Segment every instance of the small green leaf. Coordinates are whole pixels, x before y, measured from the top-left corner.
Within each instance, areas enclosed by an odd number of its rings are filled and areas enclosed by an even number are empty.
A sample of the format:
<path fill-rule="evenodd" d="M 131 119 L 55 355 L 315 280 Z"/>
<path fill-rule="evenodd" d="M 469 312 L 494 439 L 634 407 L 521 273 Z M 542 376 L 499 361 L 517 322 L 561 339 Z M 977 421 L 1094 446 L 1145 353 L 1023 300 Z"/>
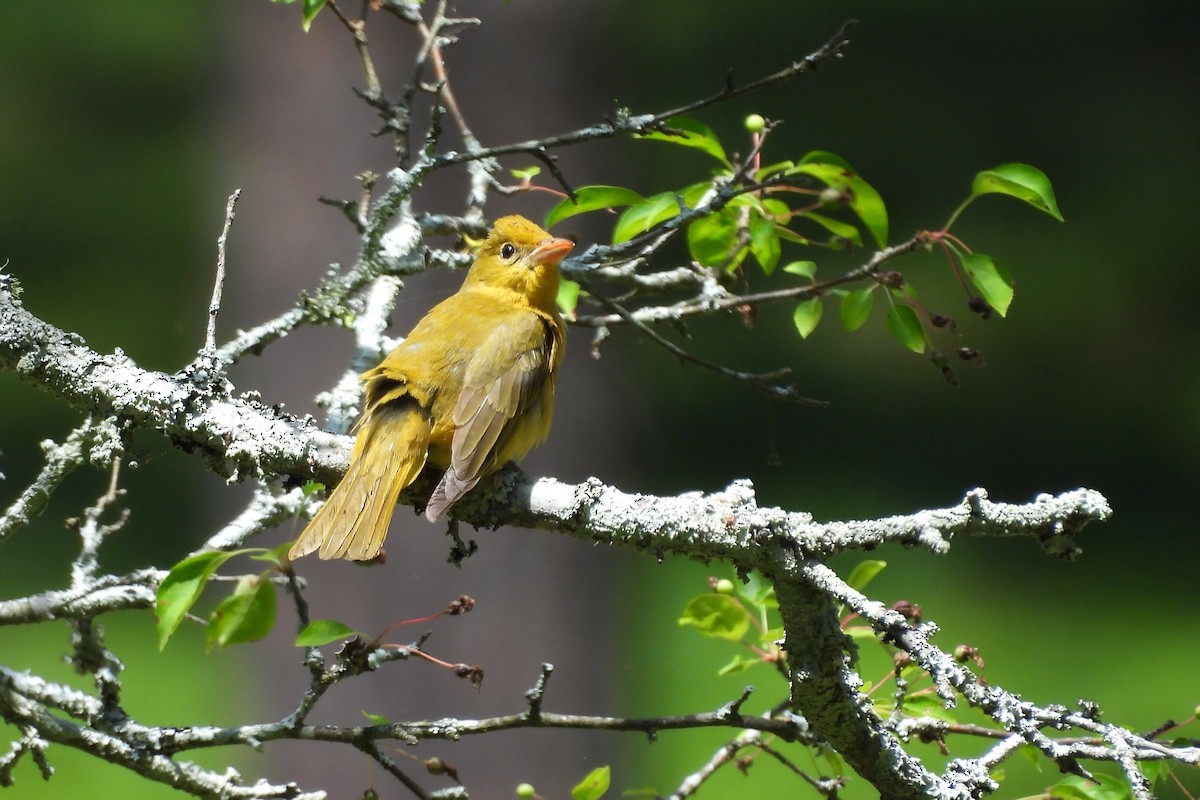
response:
<path fill-rule="evenodd" d="M 875 632 L 871 627 L 864 625 L 850 625 L 845 628 L 843 632 L 850 636 L 853 641 L 861 647 L 876 641 L 876 636 Z"/>
<path fill-rule="evenodd" d="M 886 247 L 889 230 L 889 223 L 885 205 L 881 196 L 873 187 L 856 174 L 851 180 L 849 188 L 851 193 L 850 207 L 856 214 L 871 233 L 878 247 Z"/>
<path fill-rule="evenodd" d="M 801 337 L 806 339 L 817 326 L 822 316 L 823 304 L 819 297 L 814 297 L 798 303 L 793 315 L 793 321 Z"/>
<path fill-rule="evenodd" d="M 739 673 L 756 666 L 763 662 L 758 659 L 748 658 L 740 654 L 736 654 L 730 662 L 717 671 L 719 676 Z"/>
<path fill-rule="evenodd" d="M 253 548 L 245 552 L 252 559 L 266 562 L 278 567 L 282 567 L 287 560 L 287 554 L 291 546 L 292 542 L 288 541 L 272 549 L 265 549 Z"/>
<path fill-rule="evenodd" d="M 584 212 L 630 205 L 642 202 L 644 198 L 635 191 L 618 186 L 596 185 L 581 187 L 575 191 L 575 200 L 566 198 L 547 212 L 543 226 L 548 229 L 558 222 Z"/>
<path fill-rule="evenodd" d="M 855 172 L 851 165 L 839 156 L 829 151 L 819 150 L 807 152 L 800 161 L 801 164 L 814 164 L 830 165 L 840 168 L 840 172 L 851 173 Z"/>
<path fill-rule="evenodd" d="M 663 125 L 677 132 L 667 133 L 658 131 L 636 136 L 640 139 L 663 141 L 702 150 L 721 162 L 726 166 L 730 166 L 723 147 L 710 127 L 692 118 L 678 116 L 666 119 Z"/>
<path fill-rule="evenodd" d="M 391 721 L 385 716 L 364 711 L 362 711 L 363 716 L 369 720 L 372 725 L 379 726 L 390 725 Z"/>
<path fill-rule="evenodd" d="M 810 261 L 792 261 L 780 268 L 785 272 L 797 275 L 811 279 L 815 277 L 817 266 L 816 262 Z"/>
<path fill-rule="evenodd" d="M 816 223 L 838 237 L 858 246 L 862 246 L 862 235 L 854 226 L 827 216 L 811 212 L 806 212 L 801 216 Z"/>
<path fill-rule="evenodd" d="M 705 594 L 694 597 L 687 605 L 678 621 L 678 625 L 693 625 L 706 636 L 734 640 L 740 640 L 748 630 L 750 622 L 744 609 L 735 598 L 727 595 L 713 594 Z"/>
<path fill-rule="evenodd" d="M 599 800 L 609 789 L 611 773 L 610 767 L 606 765 L 593 770 L 571 790 L 572 800 Z"/>
<path fill-rule="evenodd" d="M 337 620 L 322 619 L 310 621 L 296 638 L 295 646 L 302 647 L 312 647 L 324 645 L 337 640 L 351 638 L 360 634 Z"/>
<path fill-rule="evenodd" d="M 302 487 L 302 493 L 307 498 L 324 491 L 326 487 L 323 483 L 309 479 Z"/>
<path fill-rule="evenodd" d="M 160 585 L 156 597 L 156 624 L 160 650 L 162 650 L 202 591 L 205 584 L 220 566 L 235 553 L 219 551 L 207 551 L 187 558 L 173 566 Z"/>
<path fill-rule="evenodd" d="M 770 275 L 777 265 L 781 254 L 781 246 L 775 223 L 771 219 L 757 215 L 753 215 L 750 221 L 751 243 L 751 250 L 755 258 L 759 263 L 765 274 Z"/>
<path fill-rule="evenodd" d="M 510 172 L 513 177 L 521 181 L 528 181 L 540 174 L 541 170 L 540 166 L 535 165 L 522 169 L 510 169 Z"/>
<path fill-rule="evenodd" d="M 259 576 L 246 576 L 239 583 L 233 594 L 223 600 L 211 614 L 207 628 L 206 635 L 208 649 L 218 646 L 255 641 L 263 638 L 273 629 L 276 613 L 276 592 L 271 582 Z"/>
<path fill-rule="evenodd" d="M 1006 271 L 986 255 L 978 253 L 962 255 L 962 264 L 966 273 L 985 301 L 1003 317 L 1007 312 L 1014 295 L 1013 281 Z"/>
<path fill-rule="evenodd" d="M 840 307 L 840 315 L 845 329 L 852 332 L 862 327 L 868 319 L 873 306 L 874 296 L 874 285 L 850 291 L 843 296 Z"/>
<path fill-rule="evenodd" d="M 576 282 L 566 279 L 561 279 L 556 299 L 557 306 L 563 315 L 569 319 L 574 319 L 575 315 L 575 311 L 580 293 L 580 285 Z"/>
<path fill-rule="evenodd" d="M 780 172 L 785 172 L 795 167 L 794 161 L 788 161 L 778 162 L 755 170 L 754 177 L 756 182 L 761 182 L 765 179 Z"/>
<path fill-rule="evenodd" d="M 735 250 L 738 246 L 737 224 L 733 214 L 728 209 L 696 220 L 688 225 L 687 236 L 689 252 L 693 259 L 705 267 L 726 267 L 736 260 L 739 264 L 741 259 L 735 259 Z"/>
<path fill-rule="evenodd" d="M 655 195 L 629 207 L 619 218 L 613 232 L 613 244 L 619 244 L 645 232 L 657 224 L 678 214 L 679 206 L 676 194 L 671 191 Z"/>
<path fill-rule="evenodd" d="M 887 317 L 888 329 L 900 344 L 912 351 L 919 354 L 924 352 L 926 341 L 923 327 L 917 314 L 910 306 L 901 304 L 893 304 L 889 309 Z"/>
<path fill-rule="evenodd" d="M 303 18 L 302 23 L 303 29 L 307 34 L 313 21 L 326 4 L 326 0 L 304 0 L 303 7 Z"/>
<path fill-rule="evenodd" d="M 1052 186 L 1047 176 L 1035 167 L 1020 163 L 1010 163 L 980 172 L 975 176 L 972 186 L 972 195 L 977 196 L 990 193 L 1005 194 L 1023 200 L 1060 221 L 1064 221 L 1058 208 Z"/>
<path fill-rule="evenodd" d="M 774 605 L 774 584 L 756 570 L 746 573 L 746 580 L 739 591 L 742 597 L 756 605 L 767 604 L 769 599 L 770 604 Z"/>
<path fill-rule="evenodd" d="M 887 561 L 877 560 L 864 560 L 855 566 L 847 579 L 848 585 L 861 592 L 887 565 Z"/>
<path fill-rule="evenodd" d="M 958 721 L 935 694 L 918 694 L 905 697 L 903 708 L 904 716 L 915 717 L 927 716 L 947 722 L 954 722 Z"/>

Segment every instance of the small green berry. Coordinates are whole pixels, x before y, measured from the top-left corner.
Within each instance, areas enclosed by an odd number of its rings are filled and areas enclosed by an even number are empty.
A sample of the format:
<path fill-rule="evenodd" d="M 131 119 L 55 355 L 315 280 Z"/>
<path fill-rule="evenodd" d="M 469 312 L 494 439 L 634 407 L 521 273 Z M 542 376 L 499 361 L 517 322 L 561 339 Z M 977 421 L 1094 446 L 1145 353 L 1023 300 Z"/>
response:
<path fill-rule="evenodd" d="M 516 795 L 521 798 L 533 798 L 536 793 L 532 784 L 526 783 L 520 783 L 516 788 Z"/>
<path fill-rule="evenodd" d="M 766 125 L 766 120 L 762 115 L 755 113 L 746 116 L 744 120 L 744 125 L 747 131 L 754 133 L 759 133 L 763 131 Z"/>
<path fill-rule="evenodd" d="M 714 589 L 718 594 L 731 595 L 734 593 L 735 589 L 734 583 L 728 579 L 721 579 L 716 582 Z"/>

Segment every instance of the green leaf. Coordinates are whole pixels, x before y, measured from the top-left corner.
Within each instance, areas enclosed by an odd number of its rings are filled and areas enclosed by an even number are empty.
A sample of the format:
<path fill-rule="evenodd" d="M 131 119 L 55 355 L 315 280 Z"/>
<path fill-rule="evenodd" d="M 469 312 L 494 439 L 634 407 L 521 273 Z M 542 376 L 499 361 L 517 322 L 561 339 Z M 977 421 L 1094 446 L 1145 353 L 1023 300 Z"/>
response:
<path fill-rule="evenodd" d="M 756 182 L 761 182 L 772 175 L 792 169 L 795 165 L 793 161 L 787 161 L 779 162 L 757 169 L 754 174 L 754 178 Z"/>
<path fill-rule="evenodd" d="M 302 493 L 307 498 L 324 491 L 326 487 L 323 483 L 309 479 L 302 487 Z"/>
<path fill-rule="evenodd" d="M 823 304 L 819 297 L 814 297 L 798 303 L 793 315 L 793 321 L 801 337 L 806 339 L 817 326 L 822 316 Z"/>
<path fill-rule="evenodd" d="M 510 169 L 510 172 L 513 177 L 521 181 L 528 181 L 540 174 L 541 170 L 540 166 L 534 165 L 523 169 Z"/>
<path fill-rule="evenodd" d="M 733 214 L 726 210 L 700 218 L 689 224 L 687 234 L 689 252 L 693 259 L 705 267 L 726 267 L 735 261 L 740 264 L 740 258 L 735 258 L 735 249 L 738 245 L 737 224 Z"/>
<path fill-rule="evenodd" d="M 874 296 L 874 285 L 850 291 L 843 296 L 840 307 L 840 313 L 843 325 L 847 331 L 854 331 L 862 327 L 868 319 L 873 306 Z"/>
<path fill-rule="evenodd" d="M 861 592 L 887 565 L 887 561 L 877 560 L 864 560 L 855 566 L 847 579 L 848 585 Z"/>
<path fill-rule="evenodd" d="M 919 694 L 906 697 L 903 706 L 903 714 L 910 717 L 917 717 L 926 716 L 947 722 L 957 722 L 956 717 L 947 709 L 939 698 L 933 694 Z"/>
<path fill-rule="evenodd" d="M 556 299 L 557 306 L 563 315 L 568 318 L 573 319 L 575 315 L 575 311 L 580 293 L 580 285 L 576 282 L 566 279 L 561 278 Z"/>
<path fill-rule="evenodd" d="M 629 240 L 679 213 L 679 201 L 676 192 L 664 192 L 650 197 L 629 207 L 619 218 L 613 232 L 613 244 L 618 244 Z"/>
<path fill-rule="evenodd" d="M 852 195 L 850 205 L 852 209 L 871 233 L 878 247 L 886 247 L 889 230 L 889 224 L 885 205 L 881 196 L 872 186 L 856 174 L 851 180 L 849 188 Z"/>
<path fill-rule="evenodd" d="M 777 265 L 781 254 L 781 246 L 775 223 L 771 219 L 757 215 L 753 215 L 750 220 L 751 250 L 755 258 L 759 263 L 765 274 L 770 275 Z"/>
<path fill-rule="evenodd" d="M 572 788 L 571 793 L 573 800 L 599 800 L 608 790 L 610 783 L 611 771 L 609 766 L 605 765 L 592 770 L 582 781 Z"/>
<path fill-rule="evenodd" d="M 304 0 L 303 7 L 303 18 L 302 23 L 303 29 L 307 34 L 313 21 L 326 4 L 326 0 Z"/>
<path fill-rule="evenodd" d="M 855 172 L 851 165 L 839 156 L 829 151 L 819 150 L 807 152 L 800 162 L 802 164 L 815 164 L 831 165 L 840 168 L 841 171 L 851 173 Z"/>
<path fill-rule="evenodd" d="M 1090 781 L 1078 776 L 1069 776 L 1050 788 L 1050 798 L 1069 798 L 1073 800 L 1128 800 L 1132 795 L 1129 785 L 1124 781 L 1105 773 L 1095 773 L 1096 782 Z"/>
<path fill-rule="evenodd" d="M 742 672 L 754 667 L 763 662 L 758 659 L 748 658 L 740 654 L 736 654 L 733 659 L 718 671 L 718 676 L 723 676 L 729 674 L 734 674 Z"/>
<path fill-rule="evenodd" d="M 156 597 L 156 624 L 160 650 L 162 650 L 202 591 L 205 584 L 220 566 L 236 553 L 219 551 L 208 551 L 187 558 L 173 566 L 160 585 Z"/>
<path fill-rule="evenodd" d="M 310 621 L 298 635 L 295 642 L 295 646 L 302 647 L 312 647 L 324 645 L 334 641 L 354 637 L 360 633 L 336 620 L 321 619 Z"/>
<path fill-rule="evenodd" d="M 726 166 L 730 166 L 723 147 L 710 127 L 692 118 L 677 116 L 666 119 L 664 123 L 666 127 L 673 129 L 679 133 L 667 133 L 659 131 L 639 135 L 635 138 L 662 141 L 702 150 L 718 160 Z"/>
<path fill-rule="evenodd" d="M 244 551 L 252 559 L 266 562 L 278 567 L 282 567 L 287 560 L 287 554 L 291 546 L 292 542 L 288 541 L 272 549 L 265 549 L 253 548 L 249 551 Z"/>
<path fill-rule="evenodd" d="M 746 574 L 746 580 L 739 590 L 742 597 L 748 601 L 758 605 L 768 604 L 775 605 L 774 596 L 774 584 L 755 569 Z"/>
<path fill-rule="evenodd" d="M 877 641 L 875 632 L 871 627 L 864 625 L 850 625 L 845 628 L 843 632 L 850 636 L 860 647 L 864 646 L 869 643 Z"/>
<path fill-rule="evenodd" d="M 711 593 L 694 597 L 687 605 L 678 621 L 678 625 L 693 625 L 706 636 L 734 640 L 740 640 L 748 630 L 750 621 L 744 609 L 734 597 Z"/>
<path fill-rule="evenodd" d="M 807 212 L 799 216 L 801 216 L 814 222 L 840 238 L 848 241 L 856 246 L 862 246 L 862 235 L 854 226 L 827 216 L 811 212 Z"/>
<path fill-rule="evenodd" d="M 211 614 L 207 628 L 206 636 L 208 649 L 218 646 L 255 641 L 263 638 L 272 630 L 276 615 L 276 592 L 271 582 L 259 576 L 246 576 L 239 583 L 233 594 L 223 600 Z"/>
<path fill-rule="evenodd" d="M 793 261 L 780 268 L 785 272 L 809 278 L 814 278 L 817 270 L 817 266 L 816 262 L 810 261 Z"/>
<path fill-rule="evenodd" d="M 985 301 L 1002 316 L 1005 316 L 1013 298 L 1014 292 L 1012 277 L 988 256 L 980 253 L 962 255 L 962 264 L 966 273 Z"/>
<path fill-rule="evenodd" d="M 1057 206 L 1052 186 L 1047 176 L 1035 167 L 1020 163 L 1010 163 L 980 172 L 975 176 L 972 186 L 972 195 L 977 196 L 990 193 L 1005 194 L 1023 200 L 1060 221 L 1064 220 Z"/>
<path fill-rule="evenodd" d="M 924 352 L 926 341 L 923 327 L 917 314 L 910 306 L 901 304 L 893 304 L 889 309 L 887 317 L 888 329 L 900 344 L 912 351 L 919 354 Z"/>
<path fill-rule="evenodd" d="M 543 226 L 548 229 L 558 222 L 575 215 L 590 211 L 630 205 L 641 202 L 645 199 L 635 191 L 618 186 L 597 185 L 581 187 L 575 191 L 575 201 L 567 197 L 547 212 Z"/>
<path fill-rule="evenodd" d="M 377 726 L 390 725 L 391 721 L 385 716 L 364 711 L 362 711 L 363 716 L 369 720 L 371 724 Z"/>

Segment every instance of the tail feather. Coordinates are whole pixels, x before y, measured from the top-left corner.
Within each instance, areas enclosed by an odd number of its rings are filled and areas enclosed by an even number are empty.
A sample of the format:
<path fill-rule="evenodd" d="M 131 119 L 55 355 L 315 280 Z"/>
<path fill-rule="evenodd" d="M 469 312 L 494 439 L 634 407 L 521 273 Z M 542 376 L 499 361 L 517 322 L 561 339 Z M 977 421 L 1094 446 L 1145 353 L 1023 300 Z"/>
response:
<path fill-rule="evenodd" d="M 417 478 L 426 461 L 430 428 L 428 416 L 414 404 L 394 410 L 386 407 L 375 412 L 363 422 L 348 471 L 290 550 L 288 555 L 292 560 L 317 550 L 321 559 L 345 558 L 362 561 L 373 559 L 381 550 L 399 493 Z"/>

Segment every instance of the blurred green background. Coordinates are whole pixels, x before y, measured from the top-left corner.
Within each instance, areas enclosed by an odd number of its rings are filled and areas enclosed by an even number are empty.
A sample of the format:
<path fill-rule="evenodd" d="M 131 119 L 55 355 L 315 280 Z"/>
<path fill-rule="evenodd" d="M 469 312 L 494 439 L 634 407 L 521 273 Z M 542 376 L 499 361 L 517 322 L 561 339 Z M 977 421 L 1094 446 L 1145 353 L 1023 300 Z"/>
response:
<path fill-rule="evenodd" d="M 584 126 L 625 105 L 637 113 L 677 105 L 720 88 L 729 68 L 739 82 L 773 71 L 814 49 L 848 16 L 860 19 L 845 59 L 792 82 L 702 113 L 733 151 L 747 147 L 740 120 L 751 111 L 785 121 L 766 150 L 768 162 L 827 148 L 847 159 L 884 194 L 895 241 L 939 225 L 966 194 L 975 171 L 1012 160 L 1036 164 L 1052 178 L 1067 225 L 1000 197 L 980 200 L 954 229 L 973 247 L 1001 261 L 1018 281 L 1009 319 L 982 321 L 968 312 L 942 258 L 924 253 L 899 264 L 931 308 L 958 318 L 962 343 L 983 352 L 987 367 L 960 366 L 958 389 L 890 340 L 879 317 L 849 336 L 832 315 L 803 343 L 790 327 L 791 307 L 764 307 L 753 330 L 731 317 L 691 324 L 690 349 L 743 370 L 793 366 L 801 390 L 833 402 L 827 411 L 778 408 L 774 427 L 783 465 L 768 466 L 769 416 L 760 398 L 618 331 L 594 363 L 585 331 L 574 332 L 554 437 L 528 468 L 574 481 L 592 474 L 637 492 L 714 490 L 741 476 L 753 478 L 762 503 L 810 511 L 820 519 L 869 517 L 953 504 L 975 485 L 1011 502 L 1083 485 L 1103 491 L 1117 515 L 1086 532 L 1079 561 L 1056 564 L 1024 540 L 958 540 L 945 558 L 891 547 L 871 555 L 890 562 L 871 594 L 921 603 L 946 649 L 965 641 L 982 649 L 985 678 L 1041 703 L 1097 700 L 1109 721 L 1143 729 L 1192 712 L 1197 665 L 1194 516 L 1187 490 L 1200 465 L 1200 383 L 1190 241 L 1200 165 L 1196 11 L 1181 3 L 822 3 L 462 2 L 459 12 L 484 19 L 448 57 L 459 98 L 486 144 Z M 373 119 L 348 90 L 361 82 L 349 38 L 328 14 L 303 36 L 296 8 L 265 3 L 8 4 L 0 28 L 0 259 L 24 286 L 28 308 L 106 353 L 119 346 L 146 367 L 174 371 L 200 346 L 225 196 L 242 186 L 222 329 L 226 335 L 281 311 L 331 263 L 354 260 L 353 232 L 317 195 L 353 196 L 356 172 L 387 169 L 387 142 L 368 137 Z M 776 701 L 780 687 L 768 672 L 713 678 L 732 653 L 674 624 L 680 610 L 716 568 L 639 559 L 526 535 L 514 549 L 549 553 L 512 590 L 583 606 L 541 644 L 520 644 L 532 661 L 573 659 L 596 672 L 579 702 L 555 710 L 646 715 L 711 709 L 758 683 L 755 709 Z M 300 671 L 281 634 L 279 665 L 263 669 L 261 646 L 201 657 L 199 635 L 156 653 L 148 614 L 126 614 L 107 622 L 115 649 L 127 664 L 128 709 L 149 721 L 217 723 L 276 717 L 290 707 L 265 685 Z M 125 470 L 133 521 L 104 551 L 113 569 L 174 562 L 235 511 L 246 488 L 227 489 L 191 459 L 141 435 L 140 470 Z M 615 786 L 670 792 L 728 736 L 707 731 L 642 739 L 599 736 L 594 751 L 476 768 L 488 776 L 479 796 L 501 796 L 520 779 L 557 798 L 594 765 L 613 761 Z M 61 523 L 93 500 L 105 477 L 81 469 L 34 525 L 0 546 L 2 597 L 64 585 L 75 544 Z M 234 373 L 237 386 L 305 413 L 349 349 L 344 334 L 306 331 Z M 63 436 L 79 419 L 74 411 L 0 372 L 0 503 L 11 499 L 39 469 L 39 439 Z M 709 167 L 702 157 L 655 144 L 616 141 L 562 154 L 573 184 L 616 183 L 650 194 L 697 180 Z M 52 747 L 57 776 L 45 785 L 27 762 L 17 770 L 14 797 L 173 797 L 173 793 Z M 65 678 L 66 628 L 0 630 L 4 664 Z M 723 773 L 702 796 L 748 797 L 796 790 L 795 779 L 760 760 L 749 777 Z M 371 41 L 393 88 L 406 78 L 413 39 L 377 23 Z M 457 279 L 411 286 L 397 313 L 397 332 Z M 1013 761 L 1002 796 L 1030 795 L 1059 777 Z M 233 756 L 248 776 L 297 774 L 269 750 Z M 454 210 L 461 186 L 449 180 L 422 198 L 428 208 Z M 352 797 L 370 780 L 352 752 L 321 753 L 321 759 L 352 763 Z M 546 211 L 541 197 L 495 202 L 491 213 Z M 564 222 L 586 242 L 606 235 L 603 218 Z M 416 580 L 420 558 L 387 566 L 393 584 Z M 859 262 L 852 254 L 820 259 L 825 276 Z M 951 741 L 952 756 L 978 753 L 978 742 Z M 869 660 L 863 675 L 876 680 L 886 667 Z M 384 798 L 405 795 L 376 778 Z"/>

